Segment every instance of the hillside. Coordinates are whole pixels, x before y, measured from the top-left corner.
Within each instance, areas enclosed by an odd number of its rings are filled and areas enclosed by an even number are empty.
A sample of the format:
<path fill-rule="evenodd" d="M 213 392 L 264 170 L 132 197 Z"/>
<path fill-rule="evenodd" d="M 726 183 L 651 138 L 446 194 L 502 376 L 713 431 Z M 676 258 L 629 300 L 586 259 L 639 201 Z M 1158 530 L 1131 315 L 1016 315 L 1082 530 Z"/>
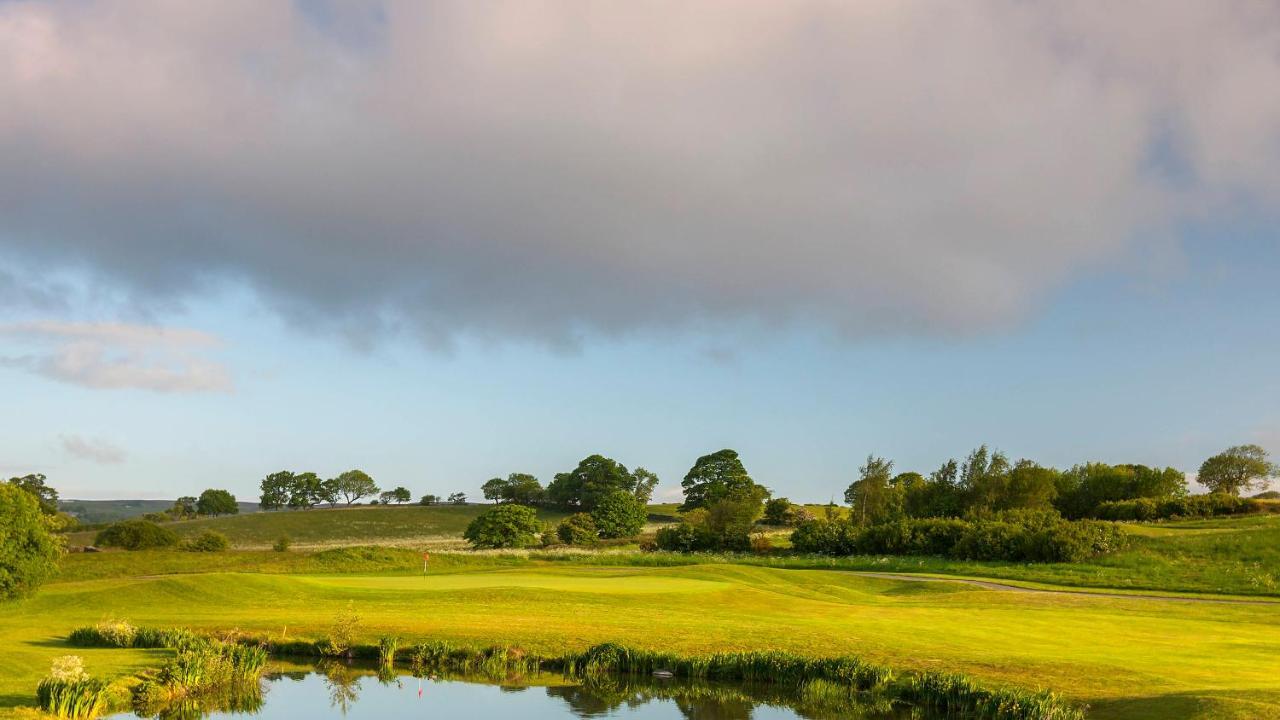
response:
<path fill-rule="evenodd" d="M 469 504 L 425 506 L 363 506 L 275 511 L 174 522 L 165 525 L 185 538 L 206 530 L 215 530 L 226 535 L 237 548 L 269 548 L 281 535 L 287 535 L 295 544 L 307 546 L 457 544 L 470 521 L 492 505 Z M 538 517 L 548 522 L 559 522 L 567 513 L 540 508 Z M 95 533 L 74 533 L 71 538 L 72 544 L 90 544 Z"/>
<path fill-rule="evenodd" d="M 93 500 L 61 499 L 58 504 L 59 510 L 66 512 L 87 524 L 113 522 L 167 510 L 174 505 L 174 500 Z M 238 502 L 241 515 L 259 511 L 256 502 Z"/>

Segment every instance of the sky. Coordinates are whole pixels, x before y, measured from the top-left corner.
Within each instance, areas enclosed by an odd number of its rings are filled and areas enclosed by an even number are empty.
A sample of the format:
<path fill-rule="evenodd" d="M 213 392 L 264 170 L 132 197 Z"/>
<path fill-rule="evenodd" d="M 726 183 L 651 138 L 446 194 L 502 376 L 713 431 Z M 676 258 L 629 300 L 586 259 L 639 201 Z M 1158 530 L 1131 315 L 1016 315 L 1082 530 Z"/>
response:
<path fill-rule="evenodd" d="M 0 476 L 42 472 L 68 498 L 167 498 L 220 486 L 253 500 L 262 476 L 284 468 L 330 476 L 354 467 L 419 494 L 470 493 L 492 476 L 531 471 L 545 482 L 594 452 L 659 473 L 659 498 L 678 498 L 680 479 L 698 456 L 731 446 L 757 480 L 795 501 L 837 501 L 869 453 L 924 473 L 982 443 L 1059 468 L 1090 460 L 1170 465 L 1193 474 L 1203 458 L 1237 443 L 1280 447 L 1280 80 L 1280 6 L 1259 2 L 1124 3 L 719 1 L 566 2 L 129 2 L 6 0 L 0 4 L 0 390 Z"/>

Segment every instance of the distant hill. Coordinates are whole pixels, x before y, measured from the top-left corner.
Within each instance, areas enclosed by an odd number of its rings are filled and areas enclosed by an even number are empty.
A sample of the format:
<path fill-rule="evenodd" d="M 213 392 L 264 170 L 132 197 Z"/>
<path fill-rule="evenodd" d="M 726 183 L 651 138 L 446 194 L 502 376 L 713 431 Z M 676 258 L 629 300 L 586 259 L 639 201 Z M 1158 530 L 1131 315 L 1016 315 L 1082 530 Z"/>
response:
<path fill-rule="evenodd" d="M 59 501 L 59 509 L 74 516 L 84 523 L 93 523 L 114 522 L 168 509 L 173 505 L 174 500 L 86 500 L 64 499 Z M 240 514 L 254 513 L 259 510 L 256 502 L 239 502 Z"/>

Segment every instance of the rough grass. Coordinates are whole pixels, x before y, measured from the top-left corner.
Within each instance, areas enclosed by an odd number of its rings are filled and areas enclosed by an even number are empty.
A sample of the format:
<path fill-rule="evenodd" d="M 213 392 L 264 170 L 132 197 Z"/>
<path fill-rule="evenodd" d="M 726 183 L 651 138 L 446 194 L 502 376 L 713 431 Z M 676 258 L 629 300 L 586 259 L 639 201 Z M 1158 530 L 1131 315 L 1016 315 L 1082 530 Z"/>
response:
<path fill-rule="evenodd" d="M 69 652 L 62 639 L 74 628 L 112 617 L 150 626 L 243 631 L 281 641 L 322 638 L 339 610 L 353 602 L 362 616 L 362 643 L 395 634 L 407 645 L 438 639 L 482 648 L 501 641 L 549 656 L 604 642 L 684 654 L 778 649 L 810 656 L 853 655 L 890 666 L 965 673 L 983 682 L 1062 692 L 1074 701 L 1092 704 L 1095 718 L 1280 718 L 1280 613 L 1273 607 L 1004 592 L 949 584 L 902 582 L 828 570 L 795 570 L 718 562 L 664 567 L 598 563 L 646 556 L 562 554 L 553 562 L 536 554 L 445 555 L 433 560 L 431 574 L 423 578 L 417 552 L 378 548 L 312 553 L 232 552 L 214 557 L 177 552 L 117 553 L 69 557 L 62 578 L 25 603 L 0 606 L 0 708 L 33 704 L 35 687 L 52 657 Z M 100 678 L 163 664 L 164 651 L 90 648 L 80 650 L 89 671 Z"/>
<path fill-rule="evenodd" d="M 227 536 L 234 546 L 242 548 L 269 548 L 282 535 L 288 535 L 296 547 L 337 546 L 359 544 L 431 545 L 458 539 L 471 520 L 493 505 L 471 505 L 403 506 L 359 506 L 290 511 L 286 510 L 174 522 L 164 524 L 182 537 L 192 537 L 206 530 L 214 530 Z M 557 523 L 566 513 L 544 509 L 539 511 L 539 519 Z M 89 544 L 92 540 L 91 534 L 76 533 L 71 536 L 72 544 Z"/>

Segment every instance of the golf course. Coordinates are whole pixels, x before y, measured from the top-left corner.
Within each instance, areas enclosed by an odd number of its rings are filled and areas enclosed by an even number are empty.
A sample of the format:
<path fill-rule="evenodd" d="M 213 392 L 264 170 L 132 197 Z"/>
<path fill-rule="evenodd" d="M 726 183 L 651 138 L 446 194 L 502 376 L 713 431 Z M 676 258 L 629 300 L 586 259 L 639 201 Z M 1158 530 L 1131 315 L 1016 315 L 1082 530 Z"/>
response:
<path fill-rule="evenodd" d="M 1089 718 L 1280 718 L 1280 592 L 1252 566 L 1276 567 L 1280 515 L 1131 526 L 1135 547 L 1095 564 L 1061 566 L 869 557 L 826 559 L 783 554 L 764 555 L 641 553 L 633 547 L 593 550 L 433 551 L 425 573 L 419 549 L 373 545 L 412 516 L 474 514 L 472 508 L 359 508 L 207 519 L 197 523 L 220 527 L 237 544 L 253 547 L 262 539 L 254 524 L 269 516 L 314 525 L 341 539 L 361 529 L 374 535 L 368 545 L 331 549 L 233 549 L 219 554 L 160 550 L 71 554 L 63 558 L 57 577 L 32 598 L 0 606 L 0 718 L 33 704 L 33 690 L 54 657 L 70 653 L 65 638 L 74 628 L 116 618 L 137 625 L 239 633 L 278 641 L 321 638 L 343 608 L 356 608 L 362 643 L 393 634 L 409 642 L 444 640 L 478 648 L 499 643 L 549 655 L 605 642 L 680 653 L 772 649 L 812 656 L 851 655 L 895 668 L 962 672 L 996 686 L 1052 690 L 1088 708 Z M 87 648 L 74 650 L 96 677 L 125 676 L 159 664 L 165 650 Z M 1144 562 L 1152 572 L 1126 572 Z"/>

